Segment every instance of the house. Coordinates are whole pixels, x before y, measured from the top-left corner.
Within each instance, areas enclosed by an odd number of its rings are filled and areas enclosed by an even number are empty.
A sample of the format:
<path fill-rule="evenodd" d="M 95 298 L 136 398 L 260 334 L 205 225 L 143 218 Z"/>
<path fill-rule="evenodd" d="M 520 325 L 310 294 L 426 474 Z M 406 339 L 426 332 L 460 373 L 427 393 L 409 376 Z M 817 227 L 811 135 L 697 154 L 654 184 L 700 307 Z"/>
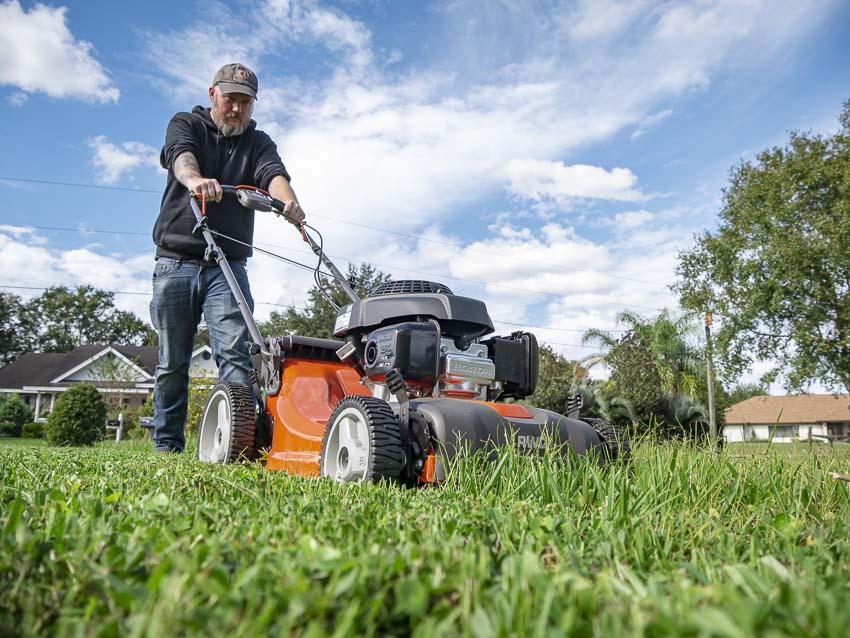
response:
<path fill-rule="evenodd" d="M 850 394 L 815 395 L 815 394 L 790 396 L 757 396 L 735 404 L 725 411 L 724 435 L 728 442 L 771 439 L 775 442 L 786 442 L 796 439 L 823 436 L 847 437 L 850 432 Z"/>
<path fill-rule="evenodd" d="M 120 410 L 141 405 L 152 392 L 158 355 L 156 347 L 104 345 L 84 345 L 63 353 L 27 353 L 0 370 L 0 393 L 16 393 L 33 411 L 35 420 L 44 420 L 60 394 L 77 383 L 86 382 L 93 384 L 103 395 L 108 408 Z M 217 376 L 217 368 L 209 346 L 202 346 L 193 352 L 190 367 L 190 376 Z"/>

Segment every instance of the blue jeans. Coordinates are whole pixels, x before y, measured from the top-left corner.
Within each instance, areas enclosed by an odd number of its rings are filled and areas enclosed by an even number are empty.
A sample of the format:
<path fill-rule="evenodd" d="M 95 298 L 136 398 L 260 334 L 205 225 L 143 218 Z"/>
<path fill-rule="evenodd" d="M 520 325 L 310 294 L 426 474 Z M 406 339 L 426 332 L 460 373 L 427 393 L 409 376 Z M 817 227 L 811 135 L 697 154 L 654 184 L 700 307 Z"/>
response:
<path fill-rule="evenodd" d="M 248 329 L 220 267 L 214 266 L 208 267 L 185 261 L 165 258 L 158 258 L 153 275 L 153 295 L 150 307 L 151 320 L 159 336 L 159 359 L 155 375 L 154 400 L 154 437 L 156 450 L 182 452 L 185 445 L 185 423 L 187 414 L 189 371 L 194 339 L 202 313 L 207 323 L 212 351 L 219 370 L 219 379 L 251 385 L 249 374 L 252 368 L 246 343 L 250 340 Z M 254 306 L 250 291 L 245 262 L 230 262 L 231 268 L 252 312 Z"/>

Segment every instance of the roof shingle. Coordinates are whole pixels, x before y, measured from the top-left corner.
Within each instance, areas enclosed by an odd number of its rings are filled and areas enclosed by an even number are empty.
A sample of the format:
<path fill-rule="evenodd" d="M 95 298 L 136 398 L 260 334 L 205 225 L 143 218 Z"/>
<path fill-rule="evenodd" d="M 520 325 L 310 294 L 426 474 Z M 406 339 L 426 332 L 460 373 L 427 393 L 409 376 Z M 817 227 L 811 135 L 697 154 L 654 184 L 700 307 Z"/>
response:
<path fill-rule="evenodd" d="M 752 397 L 732 406 L 725 411 L 726 425 L 749 424 L 799 424 L 833 422 L 850 422 L 850 394 L 833 394 L 829 395 L 765 396 Z"/>
<path fill-rule="evenodd" d="M 90 344 L 77 347 L 72 351 L 61 353 L 26 353 L 18 359 L 0 369 L 0 388 L 9 389 L 21 389 L 25 386 L 41 387 L 51 385 L 52 380 L 72 369 L 109 347 L 105 345 Z M 156 347 L 138 346 L 113 346 L 113 348 L 144 369 L 150 376 L 154 375 L 158 355 Z"/>

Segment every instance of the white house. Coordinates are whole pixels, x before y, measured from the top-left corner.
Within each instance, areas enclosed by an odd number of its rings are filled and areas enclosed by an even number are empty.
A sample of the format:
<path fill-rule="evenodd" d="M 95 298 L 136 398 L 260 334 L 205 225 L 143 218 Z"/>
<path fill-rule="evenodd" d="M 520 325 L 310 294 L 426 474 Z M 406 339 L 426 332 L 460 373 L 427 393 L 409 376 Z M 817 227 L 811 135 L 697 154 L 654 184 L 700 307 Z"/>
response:
<path fill-rule="evenodd" d="M 725 411 L 725 421 L 724 434 L 727 442 L 734 442 L 771 439 L 775 442 L 787 442 L 796 439 L 803 439 L 831 436 L 846 437 L 850 431 L 850 394 L 833 394 L 828 395 L 764 396 L 753 397 L 732 406 Z"/>
<path fill-rule="evenodd" d="M 0 369 L 0 393 L 15 393 L 34 411 L 34 418 L 42 421 L 52 409 L 58 396 L 76 383 L 85 382 L 93 384 L 103 395 L 108 405 L 118 409 L 139 406 L 152 393 L 157 360 L 157 347 L 149 347 L 105 345 L 84 345 L 64 353 L 27 353 L 8 365 Z M 190 366 L 190 375 L 195 377 L 208 376 L 217 377 L 217 368 L 209 346 L 202 346 L 193 352 Z"/>

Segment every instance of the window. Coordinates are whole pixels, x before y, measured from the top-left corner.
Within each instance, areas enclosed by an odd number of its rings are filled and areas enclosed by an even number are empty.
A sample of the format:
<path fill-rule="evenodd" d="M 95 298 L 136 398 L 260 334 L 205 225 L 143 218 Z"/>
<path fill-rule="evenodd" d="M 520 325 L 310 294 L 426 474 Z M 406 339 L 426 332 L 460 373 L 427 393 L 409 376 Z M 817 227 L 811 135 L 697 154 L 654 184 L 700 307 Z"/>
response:
<path fill-rule="evenodd" d="M 833 436 L 845 436 L 846 431 L 845 428 L 845 424 L 839 423 L 828 423 L 827 426 L 827 431 L 828 435 Z"/>
<path fill-rule="evenodd" d="M 779 425 L 775 426 L 771 426 L 770 431 L 771 436 L 775 438 L 790 438 L 798 436 L 798 430 L 799 426 L 795 425 Z"/>

